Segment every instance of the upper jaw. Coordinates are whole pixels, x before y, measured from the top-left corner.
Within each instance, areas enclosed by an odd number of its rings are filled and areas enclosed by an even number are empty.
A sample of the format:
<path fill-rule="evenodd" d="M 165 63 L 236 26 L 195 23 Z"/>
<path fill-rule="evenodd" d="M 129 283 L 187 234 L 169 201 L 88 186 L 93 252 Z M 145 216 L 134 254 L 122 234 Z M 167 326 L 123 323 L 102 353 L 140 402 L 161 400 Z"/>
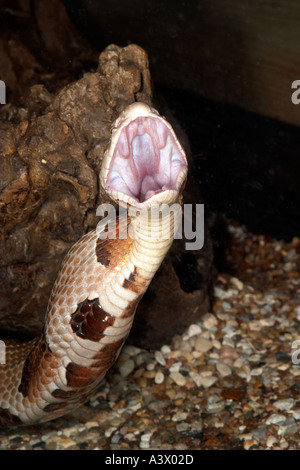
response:
<path fill-rule="evenodd" d="M 131 205 L 137 208 L 145 208 L 164 203 L 169 204 L 176 202 L 183 188 L 187 174 L 187 162 L 185 154 L 170 124 L 153 109 L 142 103 L 133 103 L 124 110 L 114 124 L 111 140 L 103 159 L 100 177 L 101 184 L 111 198 L 123 206 Z"/>

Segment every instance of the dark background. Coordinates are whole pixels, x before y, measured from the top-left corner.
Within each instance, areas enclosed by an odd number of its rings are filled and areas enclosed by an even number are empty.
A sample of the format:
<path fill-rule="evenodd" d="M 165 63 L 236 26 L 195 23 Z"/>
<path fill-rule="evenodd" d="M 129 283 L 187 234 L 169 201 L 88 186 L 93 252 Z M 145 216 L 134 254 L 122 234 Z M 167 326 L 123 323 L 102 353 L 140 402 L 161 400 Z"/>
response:
<path fill-rule="evenodd" d="M 189 137 L 192 153 L 194 157 L 193 170 L 202 192 L 207 213 L 215 212 L 237 220 L 251 231 L 289 240 L 300 233 L 299 205 L 300 201 L 299 187 L 300 177 L 300 135 L 299 128 L 268 117 L 268 108 L 266 104 L 265 116 L 217 101 L 210 90 L 209 99 L 202 83 L 206 83 L 213 63 L 219 72 L 219 81 L 213 85 L 218 97 L 220 86 L 227 87 L 229 95 L 231 90 L 230 76 L 234 77 L 238 73 L 243 81 L 241 88 L 248 89 L 250 85 L 245 70 L 250 66 L 246 56 L 247 42 L 241 40 L 243 31 L 237 32 L 238 25 L 230 30 L 226 17 L 222 23 L 222 14 L 211 8 L 209 17 L 204 9 L 208 2 L 194 1 L 96 1 L 64 0 L 65 4 L 74 23 L 92 45 L 100 51 L 112 42 L 124 47 L 130 43 L 137 43 L 147 51 L 156 95 L 161 94 Z M 239 41 L 239 56 L 225 62 L 217 46 L 221 47 L 224 39 L 226 48 Z M 293 46 L 289 35 L 283 35 L 279 42 L 283 50 Z M 214 42 L 203 43 L 203 30 L 213 29 Z M 266 26 L 265 37 L 260 38 L 263 45 L 272 39 L 273 32 L 269 33 Z M 208 57 L 207 68 L 200 68 L 202 56 Z M 275 2 L 253 2 L 261 5 L 261 11 Z M 285 95 L 290 102 L 291 93 L 289 80 Z M 256 17 L 252 18 L 253 25 L 260 23 L 259 9 Z M 274 77 L 284 72 L 278 68 L 274 68 Z M 259 61 L 269 60 L 258 51 Z M 252 89 L 253 101 L 257 90 Z M 290 18 L 285 18 L 288 29 Z M 247 2 L 241 1 L 242 6 L 247 7 Z"/>
<path fill-rule="evenodd" d="M 44 83 L 49 91 L 55 92 L 61 87 L 91 70 L 96 70 L 99 53 L 112 42 L 122 47 L 134 42 L 144 48 L 148 54 L 155 98 L 163 98 L 189 138 L 193 160 L 193 172 L 201 189 L 207 214 L 224 215 L 246 225 L 249 231 L 266 234 L 287 240 L 300 234 L 299 202 L 300 158 L 300 131 L 295 124 L 300 123 L 300 108 L 291 103 L 291 82 L 300 78 L 300 4 L 296 1 L 257 0 L 250 2 L 243 0 L 64 0 L 64 4 L 73 24 L 81 34 L 80 41 L 73 26 L 67 22 L 57 0 L 0 0 L 0 63 L 4 81 L 8 84 L 8 102 L 12 102 L 33 84 Z"/>

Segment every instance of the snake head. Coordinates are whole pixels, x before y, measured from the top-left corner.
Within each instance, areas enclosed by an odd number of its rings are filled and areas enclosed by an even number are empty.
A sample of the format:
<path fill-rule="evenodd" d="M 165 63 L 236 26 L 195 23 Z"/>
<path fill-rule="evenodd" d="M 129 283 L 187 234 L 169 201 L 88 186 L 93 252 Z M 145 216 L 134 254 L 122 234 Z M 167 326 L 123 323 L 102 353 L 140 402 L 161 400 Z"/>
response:
<path fill-rule="evenodd" d="M 157 111 L 142 103 L 133 103 L 123 111 L 113 125 L 110 143 L 104 155 L 100 176 L 100 181 L 102 186 L 111 198 L 122 206 L 130 205 L 139 208 L 146 208 L 156 204 L 166 203 L 171 204 L 177 201 L 186 181 L 188 166 L 184 150 L 179 142 L 173 129 L 166 119 L 159 115 Z"/>

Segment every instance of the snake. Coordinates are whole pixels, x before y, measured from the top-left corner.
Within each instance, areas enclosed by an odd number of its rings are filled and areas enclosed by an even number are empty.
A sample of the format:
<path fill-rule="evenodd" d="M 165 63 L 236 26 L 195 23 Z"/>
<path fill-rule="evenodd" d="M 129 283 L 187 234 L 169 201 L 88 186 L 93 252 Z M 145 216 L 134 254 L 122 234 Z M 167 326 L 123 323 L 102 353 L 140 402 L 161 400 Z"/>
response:
<path fill-rule="evenodd" d="M 2 339 L 5 346 L 5 361 L 0 366 L 0 426 L 28 425 L 46 422 L 69 413 L 86 402 L 97 389 L 117 359 L 130 331 L 138 304 L 170 248 L 180 223 L 180 211 L 172 210 L 173 206 L 180 206 L 188 170 L 187 158 L 171 124 L 153 108 L 143 102 L 133 102 L 123 110 L 113 124 L 108 145 L 104 153 L 99 178 L 99 187 L 120 210 L 114 219 L 108 219 L 77 241 L 66 255 L 53 286 L 47 308 L 44 325 L 40 336 L 32 340 Z M 163 206 L 170 210 L 159 210 Z"/>

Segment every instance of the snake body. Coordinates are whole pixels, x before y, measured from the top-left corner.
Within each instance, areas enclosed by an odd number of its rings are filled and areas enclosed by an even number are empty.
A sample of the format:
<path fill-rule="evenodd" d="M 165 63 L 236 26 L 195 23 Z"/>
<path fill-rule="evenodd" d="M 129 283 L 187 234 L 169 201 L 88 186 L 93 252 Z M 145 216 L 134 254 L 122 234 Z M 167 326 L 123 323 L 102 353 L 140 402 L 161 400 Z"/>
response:
<path fill-rule="evenodd" d="M 169 207 L 178 201 L 186 180 L 187 164 L 185 154 L 170 124 L 153 109 L 143 103 L 134 103 L 124 110 L 114 124 L 109 145 L 103 159 L 100 176 L 101 188 L 120 206 L 134 209 L 132 216 L 119 216 L 114 227 L 118 236 L 109 237 L 111 229 L 105 226 L 100 230 L 91 231 L 81 238 L 71 249 L 64 260 L 50 296 L 44 327 L 40 337 L 28 342 L 5 339 L 6 353 L 6 364 L 0 364 L 0 425 L 32 424 L 47 421 L 69 412 L 86 401 L 99 385 L 108 370 L 116 360 L 130 331 L 137 305 L 160 265 L 172 243 L 180 219 L 176 211 L 168 211 L 159 217 L 148 217 L 152 208 L 164 203 Z M 163 236 L 169 229 L 169 236 Z"/>

